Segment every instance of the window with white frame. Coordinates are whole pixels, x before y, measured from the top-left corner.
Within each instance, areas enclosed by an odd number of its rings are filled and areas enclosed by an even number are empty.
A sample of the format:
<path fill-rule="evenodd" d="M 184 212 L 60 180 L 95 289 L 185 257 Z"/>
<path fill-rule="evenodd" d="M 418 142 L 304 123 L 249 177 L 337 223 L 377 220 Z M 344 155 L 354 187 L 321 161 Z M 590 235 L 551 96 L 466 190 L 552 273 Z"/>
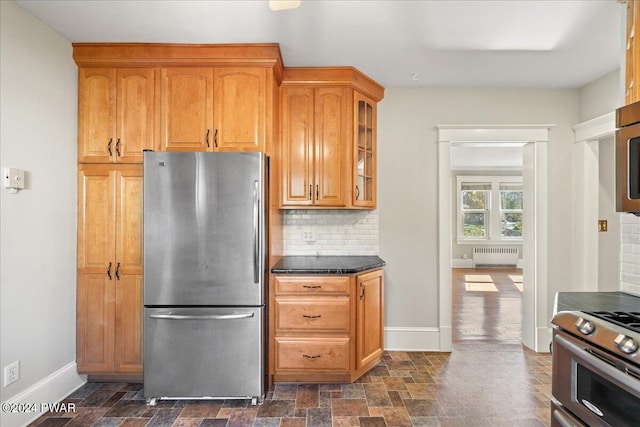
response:
<path fill-rule="evenodd" d="M 521 176 L 457 176 L 458 199 L 457 208 L 457 221 L 458 225 L 457 242 L 472 242 L 483 241 L 487 242 L 522 241 L 522 224 L 523 202 L 522 180 Z"/>

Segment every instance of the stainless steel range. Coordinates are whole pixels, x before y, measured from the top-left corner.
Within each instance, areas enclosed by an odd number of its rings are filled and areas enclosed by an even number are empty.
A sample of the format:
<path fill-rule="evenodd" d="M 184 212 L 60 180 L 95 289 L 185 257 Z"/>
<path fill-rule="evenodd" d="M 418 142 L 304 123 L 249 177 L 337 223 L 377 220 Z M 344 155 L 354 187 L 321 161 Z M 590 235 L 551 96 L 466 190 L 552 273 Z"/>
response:
<path fill-rule="evenodd" d="M 640 306 L 637 311 L 626 312 L 592 311 L 565 311 L 557 313 L 552 320 L 553 326 L 552 361 L 553 367 L 551 415 L 551 425 L 564 427 L 583 426 L 640 427 Z"/>

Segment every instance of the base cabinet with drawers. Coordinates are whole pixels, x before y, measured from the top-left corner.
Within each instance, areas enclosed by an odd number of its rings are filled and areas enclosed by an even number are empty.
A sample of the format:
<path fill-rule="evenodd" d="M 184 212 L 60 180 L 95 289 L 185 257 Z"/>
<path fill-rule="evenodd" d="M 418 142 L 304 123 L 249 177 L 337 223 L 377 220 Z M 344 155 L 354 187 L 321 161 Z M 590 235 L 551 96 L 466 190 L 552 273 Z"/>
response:
<path fill-rule="evenodd" d="M 383 269 L 378 269 L 367 272 L 349 275 L 301 275 L 283 274 L 271 276 L 270 340 L 270 374 L 272 382 L 312 382 L 316 383 L 353 382 L 381 361 L 383 350 Z"/>

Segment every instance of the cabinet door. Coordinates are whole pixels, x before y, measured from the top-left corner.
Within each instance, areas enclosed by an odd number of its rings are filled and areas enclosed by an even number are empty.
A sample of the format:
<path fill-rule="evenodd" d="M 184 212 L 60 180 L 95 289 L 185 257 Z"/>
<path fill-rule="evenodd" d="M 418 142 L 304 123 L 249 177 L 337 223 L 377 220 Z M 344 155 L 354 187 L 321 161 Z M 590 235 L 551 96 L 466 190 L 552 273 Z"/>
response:
<path fill-rule="evenodd" d="M 113 280 L 108 278 L 105 274 L 82 274 L 78 275 L 77 294 L 77 357 L 78 369 L 79 373 L 108 372 L 113 371 L 114 363 L 114 310 L 115 294 Z"/>
<path fill-rule="evenodd" d="M 352 200 L 353 206 L 369 208 L 375 208 L 376 204 L 376 108 L 376 103 L 362 95 L 355 93 L 354 100 L 354 139 L 353 162 L 353 179 Z"/>
<path fill-rule="evenodd" d="M 78 156 L 79 162 L 105 163 L 114 162 L 116 130 L 116 70 L 112 68 L 79 68 L 79 93 L 78 140 Z"/>
<path fill-rule="evenodd" d="M 114 341 L 115 361 L 115 372 L 142 373 L 143 353 L 142 327 L 143 279 L 142 274 L 123 274 L 115 278 L 115 337 Z"/>
<path fill-rule="evenodd" d="M 142 150 L 155 148 L 155 70 L 146 68 L 129 68 L 117 70 L 117 114 L 116 139 L 114 147 L 114 153 L 117 162 L 128 163 L 142 163 Z"/>
<path fill-rule="evenodd" d="M 115 241 L 114 237 L 115 227 L 115 189 L 112 166 L 106 165 L 81 165 L 78 174 L 78 268 L 80 272 L 106 275 L 113 274 L 115 265 L 113 265 L 115 250 Z"/>
<path fill-rule="evenodd" d="M 224 151 L 265 151 L 267 103 L 267 68 L 222 68 L 214 70 L 214 130 L 213 141 L 215 150 Z"/>
<path fill-rule="evenodd" d="M 349 136 L 351 132 L 349 122 L 349 105 L 348 90 L 341 88 L 317 88 L 315 92 L 315 118 L 314 122 L 315 130 L 314 142 L 315 146 L 315 185 L 313 189 L 313 195 L 316 205 L 338 207 L 346 206 L 345 188 L 347 181 L 346 158 L 349 152 L 348 147 Z"/>
<path fill-rule="evenodd" d="M 282 139 L 282 206 L 303 206 L 312 204 L 313 150 L 314 90 L 310 88 L 294 88 L 283 88 L 281 97 Z"/>
<path fill-rule="evenodd" d="M 124 168 L 119 168 L 116 173 L 116 230 L 115 239 L 116 243 L 115 266 L 119 274 L 143 274 L 143 254 L 142 250 L 143 238 L 143 213 L 142 209 L 143 197 L 143 176 L 142 165 L 131 165 Z"/>
<path fill-rule="evenodd" d="M 357 351 L 356 358 L 357 364 L 356 369 L 360 369 L 368 364 L 377 363 L 383 352 L 383 270 L 377 270 L 357 276 L 357 289 L 359 293 L 357 304 Z"/>
<path fill-rule="evenodd" d="M 161 151 L 205 151 L 213 148 L 213 70 L 209 68 L 163 68 L 161 72 Z"/>

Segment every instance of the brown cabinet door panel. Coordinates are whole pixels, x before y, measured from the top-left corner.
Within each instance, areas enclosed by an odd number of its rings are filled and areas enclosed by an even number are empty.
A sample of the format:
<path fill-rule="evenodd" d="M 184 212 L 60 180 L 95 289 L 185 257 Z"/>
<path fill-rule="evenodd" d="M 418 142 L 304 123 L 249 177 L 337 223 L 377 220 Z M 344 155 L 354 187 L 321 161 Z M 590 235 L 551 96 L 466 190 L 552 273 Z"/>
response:
<path fill-rule="evenodd" d="M 79 86 L 78 149 L 78 162 L 90 162 L 107 163 L 115 161 L 114 153 L 116 140 L 116 70 L 112 68 L 79 68 Z"/>
<path fill-rule="evenodd" d="M 115 305 L 115 372 L 142 373 L 143 352 L 142 337 L 142 306 L 143 280 L 142 275 L 135 275 L 125 274 L 115 279 L 116 296 Z"/>
<path fill-rule="evenodd" d="M 225 151 L 264 151 L 266 137 L 267 87 L 267 68 L 221 68 L 214 71 L 214 133 L 213 138 L 214 150 Z"/>
<path fill-rule="evenodd" d="M 282 204 L 286 206 L 311 205 L 314 199 L 313 176 L 314 95 L 314 90 L 310 88 L 285 88 L 282 92 L 282 107 L 281 111 L 282 119 L 282 198 Z"/>
<path fill-rule="evenodd" d="M 156 70 L 145 68 L 118 69 L 117 106 L 117 127 L 114 151 L 117 162 L 128 163 L 142 163 L 142 154 L 144 149 L 155 149 L 155 76 Z"/>
<path fill-rule="evenodd" d="M 116 234 L 116 245 L 115 262 L 119 274 L 142 274 L 143 260 L 142 246 L 143 242 L 143 213 L 142 209 L 143 195 L 143 176 L 142 165 L 133 165 L 125 169 L 118 170 L 116 174 Z"/>
<path fill-rule="evenodd" d="M 114 367 L 114 317 L 115 289 L 114 282 L 102 274 L 79 274 L 78 281 L 77 304 L 78 309 L 77 318 L 77 339 L 78 369 L 80 373 L 103 372 L 111 372 Z"/>
<path fill-rule="evenodd" d="M 101 273 L 107 276 L 108 268 L 110 262 L 113 273 L 114 266 L 115 241 L 114 237 L 115 227 L 114 182 L 112 170 L 106 165 L 83 165 L 78 172 L 78 269 L 86 273 Z"/>
<path fill-rule="evenodd" d="M 346 161 L 346 156 L 349 151 L 347 145 L 350 133 L 350 126 L 348 122 L 348 110 L 349 100 L 346 89 L 340 88 L 320 88 L 315 90 L 315 135 L 314 139 L 315 147 L 315 185 L 314 192 L 316 205 L 320 205 L 336 207 L 346 206 L 345 187 L 347 178 Z"/>
<path fill-rule="evenodd" d="M 213 68 L 162 68 L 161 73 L 161 151 L 202 151 L 211 150 L 213 146 Z"/>
<path fill-rule="evenodd" d="M 357 277 L 357 289 L 359 293 L 357 304 L 357 364 L 356 369 L 359 369 L 379 358 L 383 352 L 383 273 L 381 269 L 375 271 L 363 274 Z"/>

